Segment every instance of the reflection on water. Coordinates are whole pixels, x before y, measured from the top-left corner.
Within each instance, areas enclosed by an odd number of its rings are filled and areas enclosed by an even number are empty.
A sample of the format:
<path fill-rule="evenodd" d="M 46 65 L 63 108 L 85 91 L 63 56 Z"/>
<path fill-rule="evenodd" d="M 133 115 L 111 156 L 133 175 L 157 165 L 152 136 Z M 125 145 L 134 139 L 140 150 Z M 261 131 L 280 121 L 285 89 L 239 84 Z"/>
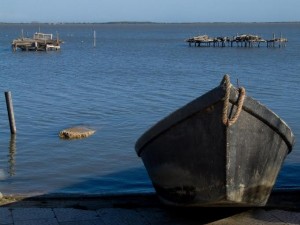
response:
<path fill-rule="evenodd" d="M 15 167 L 16 163 L 15 157 L 16 153 L 16 136 L 17 135 L 13 134 L 10 136 L 8 150 L 8 155 L 5 150 L 5 152 L 2 152 L 6 155 L 7 159 L 7 163 L 6 165 L 6 161 L 4 165 L 1 165 L 7 168 L 6 169 L 2 168 L 0 168 L 0 180 L 6 180 L 10 177 L 13 177 L 16 173 Z M 4 155 L 1 159 L 5 159 Z"/>
<path fill-rule="evenodd" d="M 9 156 L 8 154 L 9 161 L 8 159 L 9 166 L 9 170 L 8 172 L 10 177 L 14 176 L 15 174 L 15 168 L 16 160 L 15 162 L 16 146 L 16 134 L 12 134 L 10 139 L 9 146 Z"/>

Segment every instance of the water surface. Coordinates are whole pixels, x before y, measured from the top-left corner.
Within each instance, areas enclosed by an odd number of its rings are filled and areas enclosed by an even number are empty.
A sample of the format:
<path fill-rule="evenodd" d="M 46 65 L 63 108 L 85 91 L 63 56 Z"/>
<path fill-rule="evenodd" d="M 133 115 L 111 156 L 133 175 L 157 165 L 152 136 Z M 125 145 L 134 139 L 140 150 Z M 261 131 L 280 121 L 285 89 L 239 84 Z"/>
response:
<path fill-rule="evenodd" d="M 0 103 L 0 192 L 5 193 L 73 193 L 96 194 L 154 192 L 152 186 L 141 160 L 135 153 L 134 146 L 139 136 L 159 120 L 178 108 L 213 88 L 219 84 L 224 74 L 228 73 L 234 86 L 237 82 L 246 88 L 247 94 L 258 100 L 275 112 L 291 127 L 296 137 L 296 143 L 292 152 L 286 159 L 276 184 L 276 188 L 300 188 L 300 151 L 297 141 L 300 131 L 299 84 L 300 58 L 300 23 L 289 23 L 217 24 L 43 24 L 0 24 L 0 89 L 3 93 Z M 202 34 L 213 36 L 232 36 L 238 33 L 257 34 L 269 40 L 274 33 L 289 38 L 286 48 L 229 48 L 204 48 L 188 47 L 184 40 L 189 37 Z M 37 31 L 56 34 L 64 41 L 59 52 L 12 52 L 10 45 L 12 40 L 20 36 L 23 28 L 23 35 L 31 35 Z M 89 138 L 71 141 L 62 140 L 57 136 L 60 130 L 77 125 L 84 125 L 96 129 L 96 133 Z M 4 92 L 9 90 L 12 94 L 17 130 L 17 135 L 11 139 L 7 115 Z M 97 36 L 96 47 L 93 47 L 93 33 L 95 29 Z"/>

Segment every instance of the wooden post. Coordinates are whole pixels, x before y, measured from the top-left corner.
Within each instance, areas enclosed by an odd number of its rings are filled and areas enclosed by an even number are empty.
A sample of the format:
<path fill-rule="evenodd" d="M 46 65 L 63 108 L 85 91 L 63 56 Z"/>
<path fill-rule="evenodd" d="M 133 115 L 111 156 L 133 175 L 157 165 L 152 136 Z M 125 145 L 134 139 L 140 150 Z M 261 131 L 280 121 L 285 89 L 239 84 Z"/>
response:
<path fill-rule="evenodd" d="M 16 128 L 14 116 L 13 106 L 11 97 L 11 93 L 12 92 L 9 91 L 5 92 L 5 94 L 6 102 L 8 114 L 10 127 L 11 133 L 12 134 L 16 134 Z"/>
<path fill-rule="evenodd" d="M 96 47 L 96 31 L 94 29 L 94 45 L 92 46 Z"/>

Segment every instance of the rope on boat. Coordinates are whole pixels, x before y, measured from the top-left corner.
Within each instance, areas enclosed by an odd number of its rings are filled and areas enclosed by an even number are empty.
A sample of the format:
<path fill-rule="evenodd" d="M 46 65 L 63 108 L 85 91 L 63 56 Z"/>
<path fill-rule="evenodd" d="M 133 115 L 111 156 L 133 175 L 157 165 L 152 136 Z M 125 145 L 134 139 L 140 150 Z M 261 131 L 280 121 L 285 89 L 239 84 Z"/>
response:
<path fill-rule="evenodd" d="M 246 93 L 245 89 L 244 87 L 240 87 L 239 90 L 239 94 L 237 106 L 237 109 L 234 115 L 231 119 L 228 118 L 227 113 L 229 104 L 230 94 L 231 85 L 229 75 L 225 74 L 221 83 L 221 84 L 225 84 L 226 91 L 225 96 L 224 105 L 222 115 L 222 120 L 224 125 L 228 127 L 234 124 L 237 120 L 242 110 L 242 108 L 244 101 Z"/>

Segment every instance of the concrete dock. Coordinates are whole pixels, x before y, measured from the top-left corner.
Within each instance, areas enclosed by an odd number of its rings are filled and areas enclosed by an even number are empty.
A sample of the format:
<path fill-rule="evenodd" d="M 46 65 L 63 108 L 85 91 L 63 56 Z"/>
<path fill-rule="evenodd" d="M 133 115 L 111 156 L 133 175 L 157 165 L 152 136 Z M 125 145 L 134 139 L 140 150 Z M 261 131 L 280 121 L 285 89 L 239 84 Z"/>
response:
<path fill-rule="evenodd" d="M 202 224 L 219 225 L 231 224 L 229 225 L 241 224 L 245 225 L 249 224 L 254 225 L 258 224 L 262 225 L 267 224 L 300 224 L 300 190 L 292 191 L 278 191 L 273 193 L 269 199 L 268 204 L 264 207 L 234 208 L 216 207 L 206 208 L 179 208 L 163 206 L 155 194 L 133 194 L 109 196 L 82 196 L 50 195 L 30 197 L 10 196 L 4 196 L 0 201 L 0 224 L 11 225 L 34 225 L 38 224 L 47 225 L 92 225 L 96 224 L 105 225 L 136 225 L 140 224 L 145 225 L 194 225 Z"/>

